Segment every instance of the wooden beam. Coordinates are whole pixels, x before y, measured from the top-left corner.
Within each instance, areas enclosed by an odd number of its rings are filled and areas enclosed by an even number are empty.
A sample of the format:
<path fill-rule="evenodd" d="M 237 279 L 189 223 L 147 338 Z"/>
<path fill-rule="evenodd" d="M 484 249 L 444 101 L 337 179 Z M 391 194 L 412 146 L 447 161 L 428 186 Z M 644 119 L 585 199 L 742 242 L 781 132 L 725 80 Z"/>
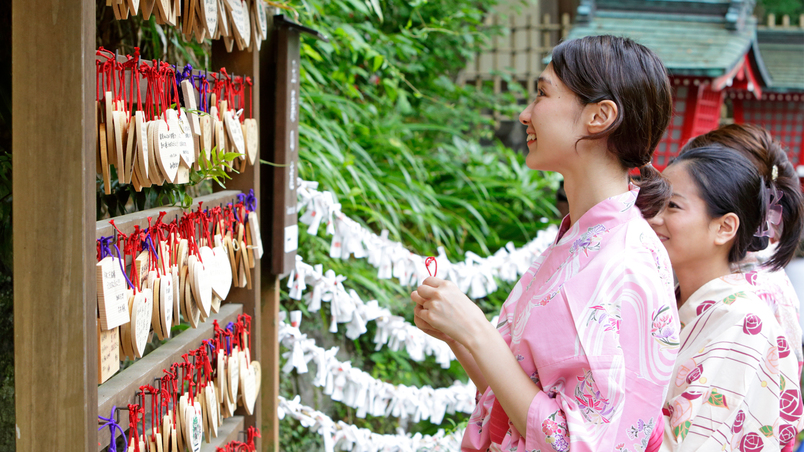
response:
<path fill-rule="evenodd" d="M 218 437 L 210 439 L 210 443 L 203 442 L 201 448 L 201 452 L 215 452 L 219 446 L 222 448 L 228 443 L 235 440 L 244 441 L 242 436 L 238 439 L 239 433 L 245 429 L 244 418 L 243 416 L 234 416 L 224 420 L 223 425 L 218 428 Z"/>
<path fill-rule="evenodd" d="M 112 218 L 115 222 L 115 226 L 125 234 L 133 233 L 135 224 L 143 229 L 148 227 L 148 216 L 155 220 L 161 212 L 167 212 L 163 221 L 167 223 L 171 222 L 176 217 L 189 210 L 180 207 L 165 206 L 141 211 Z M 199 203 L 203 203 L 201 207 L 212 207 L 229 203 L 238 203 L 237 195 L 242 192 L 235 190 L 227 190 L 195 198 L 190 210 L 197 210 Z M 96 238 L 113 235 L 115 231 L 108 219 L 96 221 L 95 228 L 95 232 Z"/>
<path fill-rule="evenodd" d="M 96 443 L 97 403 L 97 336 L 95 323 L 96 297 L 94 263 L 95 179 L 94 90 L 95 2 L 83 0 L 12 0 L 12 19 L 13 188 L 14 268 L 14 320 L 16 395 L 16 451 L 34 451 L 58 449 L 85 450 Z"/>

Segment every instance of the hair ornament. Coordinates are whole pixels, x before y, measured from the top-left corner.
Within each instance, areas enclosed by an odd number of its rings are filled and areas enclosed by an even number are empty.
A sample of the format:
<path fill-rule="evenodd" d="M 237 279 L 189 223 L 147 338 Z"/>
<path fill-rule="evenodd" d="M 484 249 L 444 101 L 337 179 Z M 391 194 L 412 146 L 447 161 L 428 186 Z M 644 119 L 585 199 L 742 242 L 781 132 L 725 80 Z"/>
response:
<path fill-rule="evenodd" d="M 783 195 L 782 191 L 771 185 L 766 192 L 766 203 L 769 207 L 765 218 L 760 225 L 757 231 L 754 235 L 756 237 L 773 237 L 773 229 L 771 225 L 777 226 L 781 224 L 782 218 L 782 207 L 779 203 Z M 778 169 L 774 164 L 773 171 L 774 181 L 778 171 Z"/>
<path fill-rule="evenodd" d="M 778 175 L 778 169 L 777 165 L 773 165 L 771 173 L 772 181 L 776 182 Z"/>

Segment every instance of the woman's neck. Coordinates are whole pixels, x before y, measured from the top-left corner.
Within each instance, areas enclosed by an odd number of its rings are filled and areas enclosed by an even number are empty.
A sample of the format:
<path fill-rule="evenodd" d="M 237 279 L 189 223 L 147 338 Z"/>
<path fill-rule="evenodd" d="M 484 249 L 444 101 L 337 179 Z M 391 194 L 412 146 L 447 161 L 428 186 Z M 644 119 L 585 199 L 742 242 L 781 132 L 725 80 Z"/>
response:
<path fill-rule="evenodd" d="M 605 199 L 624 193 L 628 190 L 628 173 L 617 160 L 606 156 L 595 161 L 588 161 L 579 167 L 562 172 L 564 179 L 564 187 L 569 205 L 570 219 L 573 224 L 590 209 Z"/>
<path fill-rule="evenodd" d="M 679 309 L 689 298 L 693 294 L 704 285 L 712 280 L 731 274 L 731 269 L 727 258 L 718 256 L 711 259 L 703 260 L 690 264 L 679 266 L 674 266 L 674 271 L 679 284 L 679 288 L 680 296 L 678 302 Z"/>

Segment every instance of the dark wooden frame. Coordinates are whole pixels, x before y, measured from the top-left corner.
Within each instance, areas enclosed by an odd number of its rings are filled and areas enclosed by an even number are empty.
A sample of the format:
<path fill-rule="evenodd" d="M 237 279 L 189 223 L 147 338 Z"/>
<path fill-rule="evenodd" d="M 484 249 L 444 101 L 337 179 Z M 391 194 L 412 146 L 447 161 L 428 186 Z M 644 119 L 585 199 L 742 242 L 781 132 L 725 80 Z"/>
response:
<path fill-rule="evenodd" d="M 126 402 L 120 395 L 141 379 L 147 379 L 160 366 L 205 337 L 205 327 L 184 332 L 102 385 L 97 387 L 97 356 L 95 258 L 95 237 L 108 233 L 106 222 L 96 222 L 94 101 L 95 87 L 96 2 L 92 0 L 12 0 L 13 167 L 13 226 L 15 233 L 14 262 L 14 296 L 17 451 L 64 450 L 96 450 L 99 441 L 109 435 L 97 432 L 97 415 L 108 415 L 109 406 Z M 262 426 L 263 437 L 257 449 L 278 450 L 277 398 L 278 394 L 278 344 L 277 340 L 278 279 L 255 267 L 253 290 L 233 289 L 219 316 L 228 319 L 243 311 L 252 316 L 252 356 L 261 361 L 263 372 L 260 399 L 253 416 L 234 417 L 224 424 L 224 431 L 213 444 L 205 444 L 202 450 L 214 450 L 215 446 L 237 438 L 238 432 L 249 425 Z M 214 43 L 212 63 L 240 75 L 250 75 L 254 81 L 254 114 L 259 124 L 259 53 L 224 52 L 222 43 Z M 237 191 L 260 190 L 260 172 L 251 167 L 236 177 L 226 187 Z M 115 218 L 117 225 L 126 228 L 148 217 L 145 212 Z M 270 214 L 260 207 L 258 213 L 265 223 L 270 224 Z M 234 194 L 226 192 L 210 195 L 221 202 Z M 260 417 L 262 408 L 272 415 Z"/>

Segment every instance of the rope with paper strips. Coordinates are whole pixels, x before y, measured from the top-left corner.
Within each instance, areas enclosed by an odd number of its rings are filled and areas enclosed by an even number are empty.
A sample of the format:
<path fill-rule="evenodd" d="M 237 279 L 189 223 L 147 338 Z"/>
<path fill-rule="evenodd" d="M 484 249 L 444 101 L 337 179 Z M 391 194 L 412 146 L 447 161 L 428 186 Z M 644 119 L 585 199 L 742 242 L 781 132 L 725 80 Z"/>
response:
<path fill-rule="evenodd" d="M 424 257 L 411 252 L 400 243 L 388 239 L 388 230 L 383 230 L 379 236 L 343 214 L 341 210 L 341 204 L 336 202 L 334 194 L 329 191 L 317 191 L 318 183 L 298 179 L 297 190 L 299 201 L 296 211 L 303 212 L 298 221 L 308 225 L 307 233 L 316 235 L 321 224 L 325 224 L 327 233 L 333 236 L 330 249 L 330 257 L 345 259 L 352 255 L 356 258 L 368 258 L 368 262 L 378 269 L 378 279 L 396 278 L 402 286 L 420 285 L 428 275 Z M 495 276 L 506 282 L 515 282 L 529 267 L 535 259 L 553 243 L 557 233 L 557 227 L 551 225 L 546 229 L 538 232 L 536 238 L 518 249 L 510 242 L 491 256 L 484 258 L 472 252 L 466 252 L 465 262 L 451 263 L 442 247 L 438 247 L 437 265 L 441 277 L 452 281 L 472 299 L 482 298 L 497 290 Z"/>
<path fill-rule="evenodd" d="M 410 418 L 415 423 L 429 419 L 431 423 L 438 425 L 443 421 L 444 415 L 459 412 L 471 414 L 475 406 L 476 387 L 470 382 L 466 384 L 456 380 L 450 387 L 434 389 L 428 385 L 420 388 L 401 385 L 394 385 L 377 379 L 358 368 L 353 368 L 349 362 L 339 362 L 335 356 L 339 350 L 337 346 L 327 350 L 317 346 L 314 340 L 299 331 L 300 315 L 289 324 L 284 322 L 284 311 L 280 315 L 279 332 L 279 341 L 290 350 L 282 355 L 287 360 L 281 371 L 288 373 L 295 368 L 299 374 L 308 373 L 307 363 L 312 360 L 316 366 L 316 372 L 312 380 L 312 385 L 323 388 L 323 394 L 354 409 L 358 418 L 365 418 L 366 414 L 404 419 Z"/>
<path fill-rule="evenodd" d="M 463 431 L 456 431 L 448 434 L 441 430 L 435 435 L 422 435 L 418 432 L 414 435 L 401 434 L 391 435 L 374 433 L 367 429 L 357 427 L 351 424 L 347 424 L 342 421 L 335 422 L 325 414 L 300 403 L 300 398 L 298 394 L 294 399 L 288 400 L 279 395 L 278 417 L 281 421 L 287 416 L 300 420 L 301 425 L 321 435 L 323 439 L 325 452 L 333 452 L 337 450 L 399 452 L 410 452 L 424 449 L 434 451 L 455 451 L 460 450 L 460 445 L 463 435 Z"/>
<path fill-rule="evenodd" d="M 301 257 L 297 255 L 296 265 L 288 280 L 289 298 L 297 300 L 305 300 L 309 312 L 316 312 L 321 309 L 321 302 L 330 302 L 330 332 L 334 333 L 338 331 L 338 323 L 347 324 L 345 336 L 353 341 L 367 331 L 367 322 L 375 320 L 377 327 L 374 339 L 376 352 L 386 343 L 390 350 L 395 351 L 405 348 L 408 354 L 414 361 L 421 362 L 428 356 L 434 356 L 435 360 L 445 370 L 455 358 L 447 344 L 426 334 L 400 316 L 393 315 L 386 307 L 379 307 L 377 300 L 363 301 L 354 289 L 345 289 L 343 282 L 347 279 L 330 269 L 324 271 L 322 264 L 312 265 L 303 262 Z M 303 297 L 303 292 L 309 289 L 308 294 Z"/>

